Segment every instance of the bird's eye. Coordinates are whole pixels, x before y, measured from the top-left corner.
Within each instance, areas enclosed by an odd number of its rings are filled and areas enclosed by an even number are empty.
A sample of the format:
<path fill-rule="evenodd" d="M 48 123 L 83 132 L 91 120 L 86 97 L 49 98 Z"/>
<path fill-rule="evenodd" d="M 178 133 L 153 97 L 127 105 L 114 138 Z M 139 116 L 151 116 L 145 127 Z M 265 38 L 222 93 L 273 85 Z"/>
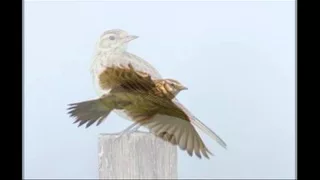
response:
<path fill-rule="evenodd" d="M 110 41 L 111 40 L 115 40 L 115 37 L 113 36 L 109 36 Z"/>

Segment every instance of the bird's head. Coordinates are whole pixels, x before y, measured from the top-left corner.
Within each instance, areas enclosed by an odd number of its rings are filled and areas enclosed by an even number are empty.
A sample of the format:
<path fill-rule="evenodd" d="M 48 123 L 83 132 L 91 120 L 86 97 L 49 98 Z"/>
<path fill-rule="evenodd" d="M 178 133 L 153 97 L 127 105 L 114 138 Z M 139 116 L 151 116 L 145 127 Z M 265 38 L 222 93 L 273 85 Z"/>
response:
<path fill-rule="evenodd" d="M 97 48 L 102 51 L 125 51 L 129 42 L 139 37 L 134 35 L 129 35 L 126 31 L 119 29 L 114 29 L 112 30 L 108 30 L 106 31 L 101 35 L 99 40 L 97 44 L 98 47 Z"/>
<path fill-rule="evenodd" d="M 163 84 L 165 88 L 167 91 L 168 92 L 173 95 L 174 98 L 179 92 L 183 90 L 185 90 L 189 89 L 176 80 L 172 79 L 164 79 Z"/>

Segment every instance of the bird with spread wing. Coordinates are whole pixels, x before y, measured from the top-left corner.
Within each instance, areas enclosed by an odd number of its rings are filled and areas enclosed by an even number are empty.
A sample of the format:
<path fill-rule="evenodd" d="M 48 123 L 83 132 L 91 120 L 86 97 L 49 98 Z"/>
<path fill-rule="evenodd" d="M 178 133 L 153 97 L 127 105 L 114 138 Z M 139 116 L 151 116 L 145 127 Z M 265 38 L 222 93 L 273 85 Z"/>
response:
<path fill-rule="evenodd" d="M 134 121 L 134 125 L 144 126 L 148 129 L 155 135 L 175 145 L 178 145 L 182 150 L 186 150 L 191 157 L 194 154 L 200 158 L 203 156 L 209 158 L 208 154 L 212 154 L 207 148 L 191 123 L 187 114 L 171 100 L 182 90 L 188 89 L 177 81 L 172 79 L 164 79 L 152 80 L 150 75 L 135 70 L 130 63 L 127 68 L 122 65 L 119 67 L 108 67 L 100 76 L 100 86 L 107 88 L 111 88 L 110 92 L 95 100 L 88 101 L 70 104 L 69 113 L 71 116 L 76 117 L 75 123 L 79 122 L 80 126 L 84 124 L 88 127 L 97 121 L 97 126 L 106 118 L 111 111 L 116 109 L 125 111 Z M 222 145 L 225 146 L 224 142 Z"/>
<path fill-rule="evenodd" d="M 155 130 L 160 129 L 166 129 L 166 132 L 158 133 L 159 137 L 165 140 L 167 139 L 174 144 L 178 143 L 181 148 L 186 148 L 195 146 L 194 151 L 196 155 L 201 151 L 200 148 L 205 152 L 204 147 L 201 148 L 201 144 L 198 140 L 191 144 L 195 140 L 200 139 L 198 133 L 194 130 L 193 126 L 199 129 L 218 142 L 222 147 L 226 148 L 226 143 L 213 131 L 192 114 L 183 104 L 181 104 L 175 96 L 180 90 L 176 89 L 175 85 L 180 84 L 175 81 L 162 79 L 160 73 L 148 62 L 138 56 L 127 51 L 128 43 L 139 37 L 137 36 L 128 34 L 126 31 L 119 29 L 112 29 L 104 32 L 97 41 L 91 69 L 93 80 L 97 93 L 100 97 L 99 99 L 76 104 L 71 108 L 74 114 L 76 113 L 79 118 L 77 122 L 81 125 L 87 123 L 88 127 L 96 121 L 99 125 L 109 113 L 110 109 L 106 109 L 106 106 L 101 106 L 102 99 L 113 92 L 117 89 L 128 89 L 123 93 L 117 96 L 122 96 L 126 93 L 129 98 L 128 90 L 139 84 L 140 91 L 134 95 L 141 98 L 141 90 L 143 90 L 146 99 L 151 103 L 150 97 L 158 96 L 156 99 L 161 99 L 156 103 L 157 106 L 170 101 L 159 98 L 161 95 L 171 99 L 170 107 L 174 104 L 175 113 L 182 115 L 186 115 L 185 119 L 167 114 L 155 114 L 149 121 L 149 126 Z M 134 68 L 136 74 L 131 73 L 131 76 L 142 77 L 144 78 L 131 81 L 135 78 L 124 76 L 120 77 L 127 77 L 121 80 L 115 70 L 129 64 Z M 133 121 L 133 125 L 138 124 L 134 117 L 135 112 L 126 111 L 126 108 L 120 109 L 115 108 L 113 111 L 120 116 L 126 119 Z M 138 83 L 142 79 L 148 83 L 151 79 L 156 88 L 152 87 L 153 91 L 150 96 L 150 87 L 148 94 L 145 88 Z M 130 83 L 135 81 L 134 86 L 123 81 L 125 79 L 131 79 Z M 150 122 L 166 124 L 165 127 L 155 125 Z M 179 138 L 172 139 L 173 134 Z M 174 130 L 179 127 L 178 131 Z M 174 112 L 171 109 L 170 113 Z M 116 72 L 114 74 L 109 72 Z M 116 101 L 110 101 L 114 103 Z"/>

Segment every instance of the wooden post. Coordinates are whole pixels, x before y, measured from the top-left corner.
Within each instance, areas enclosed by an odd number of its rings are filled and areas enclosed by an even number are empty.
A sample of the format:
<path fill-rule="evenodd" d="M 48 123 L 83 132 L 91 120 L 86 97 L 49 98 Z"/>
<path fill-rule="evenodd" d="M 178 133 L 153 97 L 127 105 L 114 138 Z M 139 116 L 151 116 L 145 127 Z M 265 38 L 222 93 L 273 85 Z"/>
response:
<path fill-rule="evenodd" d="M 123 179 L 125 178 L 130 179 L 177 179 L 177 147 L 161 139 L 156 137 L 150 133 L 138 131 L 130 134 L 125 134 L 119 139 L 117 134 L 100 134 L 99 141 L 99 179 Z"/>

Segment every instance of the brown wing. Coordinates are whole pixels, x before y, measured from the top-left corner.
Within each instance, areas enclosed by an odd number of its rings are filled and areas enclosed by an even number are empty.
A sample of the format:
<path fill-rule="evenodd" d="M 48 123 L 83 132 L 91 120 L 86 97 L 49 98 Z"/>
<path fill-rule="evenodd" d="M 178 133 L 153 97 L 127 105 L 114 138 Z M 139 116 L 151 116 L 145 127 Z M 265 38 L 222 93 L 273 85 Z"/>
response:
<path fill-rule="evenodd" d="M 99 83 L 101 88 L 106 89 L 111 89 L 118 88 L 120 87 L 129 91 L 135 90 L 136 91 L 148 91 L 155 87 L 155 85 L 151 78 L 149 74 L 141 72 L 135 71 L 132 65 L 130 64 L 129 63 L 127 67 L 124 65 L 107 67 L 99 76 Z"/>
<path fill-rule="evenodd" d="M 185 107 L 176 99 L 174 98 L 172 101 L 175 105 L 184 111 L 188 116 L 190 120 L 191 124 L 198 128 L 203 132 L 209 136 L 225 149 L 227 148 L 227 145 L 222 138 L 202 122 L 197 118 Z"/>
<path fill-rule="evenodd" d="M 144 124 L 142 125 L 151 130 L 152 133 L 161 138 L 171 143 L 171 144 L 179 146 L 179 148 L 186 151 L 191 157 L 194 154 L 200 158 L 202 157 L 202 155 L 209 159 L 208 154 L 212 154 L 207 148 L 198 133 L 190 122 L 181 119 L 173 116 L 169 116 L 164 114 L 156 114 L 155 116 Z"/>
<path fill-rule="evenodd" d="M 155 135 L 175 145 L 179 146 L 181 150 L 186 150 L 191 157 L 193 154 L 193 152 L 200 158 L 203 156 L 209 158 L 208 154 L 212 154 L 206 147 L 203 142 L 201 138 L 191 123 L 188 117 L 184 111 L 176 105 L 170 100 L 165 98 L 158 97 L 151 94 L 142 94 L 139 96 L 136 94 L 137 97 L 136 102 L 126 108 L 127 113 L 139 124 L 149 129 Z"/>

